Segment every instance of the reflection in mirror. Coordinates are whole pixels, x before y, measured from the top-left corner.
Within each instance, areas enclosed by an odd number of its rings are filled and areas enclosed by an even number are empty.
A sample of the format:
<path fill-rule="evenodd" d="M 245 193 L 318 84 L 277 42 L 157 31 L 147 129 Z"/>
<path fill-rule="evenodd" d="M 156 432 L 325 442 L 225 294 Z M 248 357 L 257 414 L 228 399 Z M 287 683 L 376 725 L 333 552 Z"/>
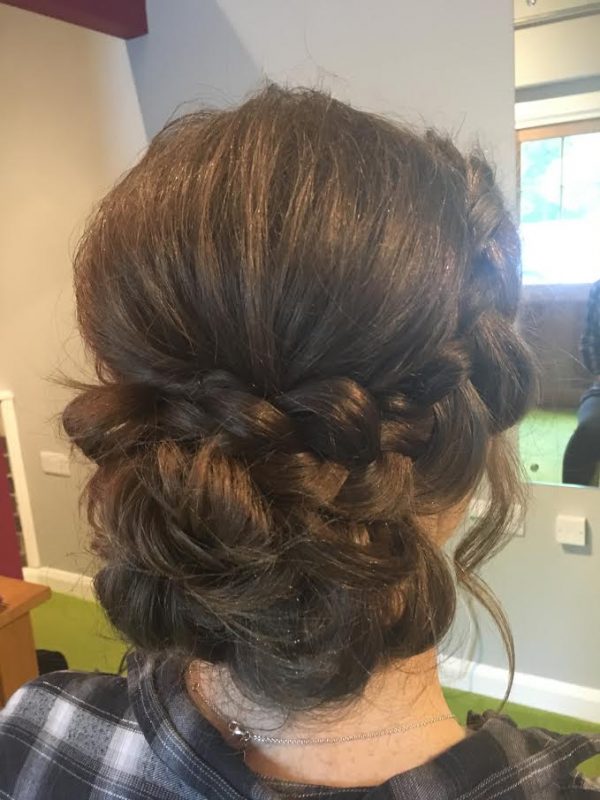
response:
<path fill-rule="evenodd" d="M 600 277 L 600 119 L 519 131 L 520 189 L 520 216 L 523 257 L 524 294 L 520 322 L 522 330 L 539 361 L 541 382 L 539 403 L 522 424 L 519 437 L 520 451 L 526 472 L 532 481 L 589 485 L 597 486 L 600 461 L 600 284 Z"/>

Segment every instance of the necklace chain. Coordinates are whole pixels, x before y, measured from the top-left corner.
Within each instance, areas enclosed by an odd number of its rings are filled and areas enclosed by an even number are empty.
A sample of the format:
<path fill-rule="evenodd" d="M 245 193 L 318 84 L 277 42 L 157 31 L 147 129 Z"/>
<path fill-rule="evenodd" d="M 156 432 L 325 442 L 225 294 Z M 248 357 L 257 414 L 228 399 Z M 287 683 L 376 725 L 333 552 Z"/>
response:
<path fill-rule="evenodd" d="M 211 709 L 226 725 L 228 731 L 236 742 L 245 746 L 253 743 L 273 746 L 280 745 L 291 745 L 302 746 L 345 743 L 360 740 L 374 739 L 399 734 L 411 730 L 415 730 L 444 721 L 457 718 L 454 714 L 448 714 L 429 717 L 415 722 L 357 734 L 351 734 L 335 737 L 278 737 L 257 733 L 236 720 L 226 717 L 219 708 L 212 703 L 202 694 L 199 683 L 194 682 L 191 688 L 205 706 Z"/>

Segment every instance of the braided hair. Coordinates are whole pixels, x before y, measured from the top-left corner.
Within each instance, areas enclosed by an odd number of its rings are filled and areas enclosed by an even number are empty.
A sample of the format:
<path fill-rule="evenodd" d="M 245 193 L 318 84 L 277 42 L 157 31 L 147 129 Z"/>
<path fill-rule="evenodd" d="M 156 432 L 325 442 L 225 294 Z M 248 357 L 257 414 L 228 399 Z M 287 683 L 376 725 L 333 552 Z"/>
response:
<path fill-rule="evenodd" d="M 98 596 L 113 623 L 136 648 L 224 665 L 241 688 L 255 698 L 289 709 L 312 708 L 359 693 L 374 670 L 428 650 L 446 634 L 454 615 L 457 582 L 476 595 L 494 614 L 511 653 L 510 632 L 501 611 L 475 570 L 504 542 L 519 489 L 510 445 L 503 434 L 523 416 L 531 399 L 533 375 L 529 354 L 514 328 L 520 285 L 518 236 L 482 154 L 461 155 L 449 140 L 431 131 L 424 135 L 352 108 L 317 91 L 268 88 L 236 109 L 197 112 L 172 122 L 154 139 L 144 157 L 104 199 L 90 221 L 74 261 L 79 327 L 96 364 L 97 384 L 81 385 L 64 412 L 65 431 L 95 466 L 86 492 L 93 547 L 104 563 L 94 582 Z M 428 521 L 465 501 L 484 478 L 489 486 L 489 511 L 448 556 L 431 534 Z"/>

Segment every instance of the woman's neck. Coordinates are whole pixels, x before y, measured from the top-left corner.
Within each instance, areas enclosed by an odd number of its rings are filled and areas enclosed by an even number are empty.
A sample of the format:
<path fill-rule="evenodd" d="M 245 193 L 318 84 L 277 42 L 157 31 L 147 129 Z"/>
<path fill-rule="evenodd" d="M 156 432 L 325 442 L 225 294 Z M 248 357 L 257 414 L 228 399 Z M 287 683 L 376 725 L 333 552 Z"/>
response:
<path fill-rule="evenodd" d="M 465 737 L 465 730 L 452 718 L 419 727 L 410 727 L 450 713 L 439 683 L 435 652 L 431 651 L 378 673 L 369 683 L 363 695 L 342 709 L 322 710 L 315 714 L 298 715 L 288 720 L 279 715 L 251 705 L 228 686 L 226 690 L 215 669 L 194 663 L 187 674 L 188 693 L 203 715 L 230 741 L 226 719 L 234 718 L 251 730 L 258 732 L 268 730 L 276 737 L 325 737 L 334 739 L 404 726 L 404 731 L 375 738 L 325 744 L 282 745 L 268 746 L 253 744 L 245 750 L 245 762 L 254 772 L 277 779 L 341 787 L 377 785 L 393 775 L 427 762 Z"/>

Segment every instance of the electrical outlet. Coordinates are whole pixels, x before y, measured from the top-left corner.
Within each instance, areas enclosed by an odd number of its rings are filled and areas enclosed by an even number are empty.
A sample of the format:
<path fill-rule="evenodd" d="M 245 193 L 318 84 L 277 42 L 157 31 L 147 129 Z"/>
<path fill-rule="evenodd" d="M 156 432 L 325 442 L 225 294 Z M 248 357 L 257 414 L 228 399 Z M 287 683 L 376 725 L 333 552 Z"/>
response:
<path fill-rule="evenodd" d="M 71 474 L 68 456 L 62 453 L 49 451 L 40 451 L 40 457 L 42 469 L 46 474 L 63 477 L 69 477 Z"/>
<path fill-rule="evenodd" d="M 483 517 L 487 509 L 488 505 L 486 501 L 482 499 L 473 499 L 470 504 L 468 514 L 469 521 L 472 523 Z M 515 505 L 514 512 L 514 519 L 511 532 L 512 536 L 525 537 L 525 524 L 522 513 L 522 509 L 520 505 Z"/>
<path fill-rule="evenodd" d="M 556 519 L 556 530 L 555 528 L 556 541 L 564 545 L 582 547 L 586 547 L 586 526 L 587 522 L 586 518 L 582 516 L 558 515 Z"/>

